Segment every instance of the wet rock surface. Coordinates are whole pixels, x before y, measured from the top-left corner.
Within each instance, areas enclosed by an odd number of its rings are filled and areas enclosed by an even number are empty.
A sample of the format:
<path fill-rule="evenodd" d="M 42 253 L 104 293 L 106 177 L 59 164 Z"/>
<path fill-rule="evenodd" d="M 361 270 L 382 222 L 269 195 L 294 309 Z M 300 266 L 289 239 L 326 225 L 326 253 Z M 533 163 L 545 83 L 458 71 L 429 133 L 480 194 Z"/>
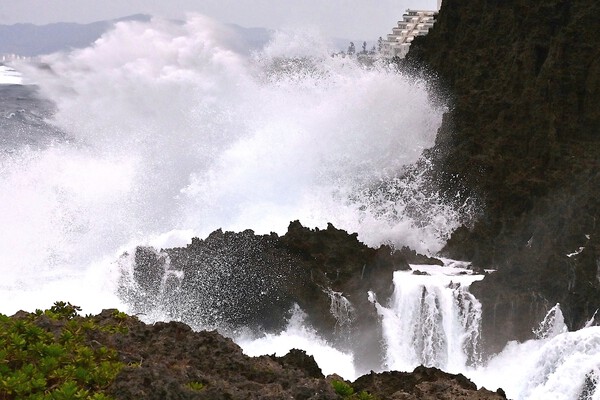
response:
<path fill-rule="evenodd" d="M 117 400 L 210 399 L 278 399 L 331 400 L 344 398 L 333 389 L 332 381 L 342 378 L 332 376 L 325 378 L 313 357 L 300 350 L 293 350 L 283 357 L 269 356 L 249 357 L 231 340 L 215 332 L 202 331 L 196 332 L 183 323 L 177 322 L 146 324 L 133 317 L 126 316 L 116 310 L 104 310 L 98 315 L 85 317 L 99 327 L 118 327 L 118 329 L 96 329 L 88 331 L 86 344 L 93 347 L 104 347 L 116 350 L 120 361 L 125 365 L 116 378 L 104 391 Z M 356 392 L 371 395 L 370 399 L 505 399 L 503 395 L 478 388 L 462 375 L 451 375 L 434 368 L 419 367 L 412 373 L 387 372 L 378 374 L 372 373 L 359 378 L 353 383 L 347 382 Z M 38 325 L 49 332 L 59 331 L 67 322 L 48 318 L 38 319 Z M 22 318 L 25 313 L 12 318 Z M 83 322 L 83 316 L 75 318 Z"/>
<path fill-rule="evenodd" d="M 212 327 L 231 334 L 244 330 L 276 332 L 285 329 L 293 310 L 298 307 L 306 314 L 306 324 L 315 328 L 320 335 L 340 348 L 360 349 L 354 354 L 359 368 L 366 371 L 379 368 L 383 354 L 381 324 L 374 304 L 370 301 L 368 293 L 372 293 L 384 305 L 393 293 L 392 276 L 394 271 L 410 269 L 407 261 L 439 263 L 439 260 L 424 257 L 408 249 L 396 251 L 385 245 L 375 250 L 358 241 L 356 234 L 350 234 L 329 224 L 326 229 L 308 229 L 296 221 L 291 223 L 285 235 L 256 235 L 250 230 L 238 233 L 215 231 L 204 240 L 194 238 L 187 247 L 162 250 L 140 247 L 131 255 L 133 266 L 129 281 L 122 284 L 120 296 L 130 305 L 133 313 L 149 314 L 159 310 L 165 318 L 183 321 L 197 328 Z"/>
<path fill-rule="evenodd" d="M 115 309 L 103 310 L 99 315 L 78 316 L 79 307 L 58 301 L 49 310 L 38 310 L 34 313 L 20 311 L 11 317 L 1 315 L 4 344 L 0 391 L 0 399 L 40 398 L 107 398 L 120 400 L 135 399 L 163 400 L 168 399 L 299 399 L 303 400 L 368 399 L 372 400 L 448 398 L 461 399 L 505 399 L 499 394 L 480 389 L 461 375 L 450 375 L 434 368 L 419 367 L 412 373 L 371 373 L 348 383 L 335 374 L 325 377 L 313 357 L 301 350 L 293 349 L 281 358 L 271 354 L 250 358 L 231 340 L 214 331 L 195 331 L 181 322 L 147 324 Z M 36 386 L 29 384 L 34 379 Z"/>
<path fill-rule="evenodd" d="M 600 13 L 600 3 L 588 0 L 511 0 L 502 2 L 445 0 L 434 27 L 426 37 L 417 38 L 412 45 L 404 66 L 424 70 L 438 78 L 438 92 L 450 100 L 451 110 L 445 116 L 434 147 L 429 154 L 436 166 L 436 178 L 449 198 L 476 196 L 483 205 L 482 215 L 473 227 L 464 227 L 456 231 L 446 246 L 445 254 L 453 258 L 472 260 L 476 266 L 498 269 L 495 273 L 472 286 L 472 291 L 483 303 L 483 335 L 489 352 L 499 351 L 507 340 L 532 338 L 532 328 L 555 303 L 560 302 L 569 329 L 581 328 L 600 306 L 600 107 L 600 37 L 597 33 L 597 18 Z"/>
<path fill-rule="evenodd" d="M 462 375 L 454 375 L 446 373 L 436 368 L 430 368 L 419 366 L 411 373 L 394 371 L 379 373 L 373 373 L 359 377 L 352 386 L 358 391 L 364 390 L 380 399 L 414 400 L 477 399 L 506 399 L 503 391 L 492 392 L 484 388 L 478 390 L 476 385 Z"/>
<path fill-rule="evenodd" d="M 108 392 L 118 399 L 269 399 L 293 398 L 314 399 L 337 399 L 336 395 L 324 379 L 313 359 L 298 351 L 281 358 L 270 356 L 251 358 L 244 355 L 239 347 L 230 340 L 215 332 L 195 332 L 187 325 L 175 322 L 146 325 L 138 321 L 130 321 L 128 334 L 118 334 L 106 339 L 119 349 L 124 361 L 132 365 L 124 368 Z"/>

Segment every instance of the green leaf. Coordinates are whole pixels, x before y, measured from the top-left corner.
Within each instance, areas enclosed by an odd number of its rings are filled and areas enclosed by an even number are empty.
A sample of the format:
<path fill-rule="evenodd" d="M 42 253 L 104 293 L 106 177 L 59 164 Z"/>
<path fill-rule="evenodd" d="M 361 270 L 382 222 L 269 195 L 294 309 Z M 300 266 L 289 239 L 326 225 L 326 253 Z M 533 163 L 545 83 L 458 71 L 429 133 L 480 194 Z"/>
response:
<path fill-rule="evenodd" d="M 68 381 L 64 383 L 58 388 L 51 393 L 52 399 L 59 400 L 71 400 L 76 398 L 76 395 L 79 390 L 77 384 L 73 381 Z"/>

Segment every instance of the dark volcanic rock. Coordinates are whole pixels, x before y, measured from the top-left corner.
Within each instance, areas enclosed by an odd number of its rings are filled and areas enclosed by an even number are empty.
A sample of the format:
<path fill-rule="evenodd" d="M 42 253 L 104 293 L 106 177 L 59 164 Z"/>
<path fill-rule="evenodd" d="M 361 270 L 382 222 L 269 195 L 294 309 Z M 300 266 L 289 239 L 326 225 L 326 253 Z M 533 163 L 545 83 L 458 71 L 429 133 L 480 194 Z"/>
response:
<path fill-rule="evenodd" d="M 105 346 L 117 351 L 120 359 L 126 365 L 106 390 L 107 394 L 118 400 L 157 399 L 282 399 L 286 398 L 305 399 L 339 399 L 330 384 L 325 380 L 313 358 L 296 349 L 282 358 L 272 356 L 250 357 L 243 354 L 241 348 L 231 340 L 215 332 L 195 332 L 187 325 L 177 322 L 146 324 L 133 317 L 124 318 L 113 310 L 104 310 L 100 315 L 90 317 L 98 326 L 119 326 L 118 332 L 100 329 L 87 332 L 90 346 Z M 64 325 L 64 321 L 49 320 L 51 324 Z"/>
<path fill-rule="evenodd" d="M 444 262 L 439 259 L 419 254 L 415 250 L 409 249 L 411 248 L 405 246 L 399 250 L 402 255 L 409 264 L 434 265 L 444 266 Z"/>
<path fill-rule="evenodd" d="M 368 292 L 374 293 L 381 303 L 385 303 L 393 293 L 392 276 L 394 271 L 409 269 L 405 255 L 425 261 L 431 261 L 405 248 L 400 253 L 385 245 L 375 250 L 358 241 L 357 236 L 335 228 L 330 224 L 323 230 L 306 228 L 296 221 L 291 223 L 286 235 L 256 235 L 250 230 L 239 233 L 216 231 L 204 240 L 194 238 L 188 247 L 169 249 L 159 252 L 151 248 L 137 248 L 133 258 L 133 272 L 121 287 L 121 297 L 131 305 L 133 313 L 149 313 L 159 310 L 170 318 L 183 321 L 197 327 L 213 327 L 232 334 L 239 330 L 249 329 L 256 331 L 279 331 L 285 328 L 293 310 L 298 307 L 306 314 L 306 322 L 311 325 L 326 339 L 341 348 L 359 349 L 355 354 L 357 365 L 366 371 L 380 367 L 382 356 L 382 339 L 381 326 L 374 304 L 369 301 Z"/>
<path fill-rule="evenodd" d="M 357 391 L 365 391 L 375 396 L 379 399 L 418 400 L 441 400 L 470 399 L 474 400 L 495 399 L 506 399 L 502 389 L 494 393 L 483 388 L 478 390 L 476 385 L 462 375 L 452 375 L 435 368 L 430 368 L 419 366 L 411 373 L 397 371 L 378 373 L 372 373 L 358 378 L 353 384 L 353 388 Z"/>
<path fill-rule="evenodd" d="M 289 353 L 282 357 L 271 356 L 271 358 L 278 362 L 282 367 L 290 369 L 300 369 L 308 376 L 314 378 L 324 378 L 324 375 L 312 356 L 308 356 L 304 350 L 292 349 Z"/>
<path fill-rule="evenodd" d="M 450 257 L 472 260 L 476 266 L 498 269 L 496 273 L 472 285 L 472 291 L 482 301 L 484 314 L 483 335 L 491 352 L 499 350 L 507 340 L 531 338 L 531 329 L 555 303 L 560 302 L 570 329 L 580 328 L 600 305 L 600 100 L 600 41 L 597 19 L 600 14 L 600 3 L 590 0 L 539 0 L 475 1 L 444 0 L 437 22 L 429 35 L 414 40 L 405 65 L 414 68 L 424 68 L 438 78 L 438 90 L 450 99 L 451 110 L 444 118 L 435 146 L 429 154 L 437 166 L 437 179 L 448 196 L 478 196 L 484 205 L 484 214 L 473 227 L 459 229 L 449 241 L 445 251 Z"/>
<path fill-rule="evenodd" d="M 75 326 L 83 346 L 114 351 L 118 360 L 123 364 L 115 379 L 106 383 L 102 389 L 103 393 L 117 400 L 220 399 L 238 400 L 259 399 L 337 400 L 342 398 L 334 389 L 331 381 L 341 379 L 334 376 L 325 378 L 313 357 L 300 350 L 293 350 L 283 357 L 269 356 L 249 357 L 230 339 L 224 337 L 216 332 L 194 331 L 188 326 L 180 322 L 158 323 L 149 325 L 114 310 L 103 310 L 99 315 L 84 317 L 74 315 L 73 320 L 50 318 L 43 314 L 31 314 L 22 312 L 10 318 L 31 320 L 44 331 L 54 333 L 58 341 L 66 325 Z M 452 375 L 433 368 L 418 367 L 413 373 L 390 372 L 379 374 L 372 373 L 358 379 L 352 386 L 357 393 L 364 391 L 373 395 L 379 400 L 394 399 L 470 399 L 493 400 L 506 398 L 483 389 L 477 390 L 476 386 L 461 375 Z M 12 367 L 10 362 L 5 367 Z"/>

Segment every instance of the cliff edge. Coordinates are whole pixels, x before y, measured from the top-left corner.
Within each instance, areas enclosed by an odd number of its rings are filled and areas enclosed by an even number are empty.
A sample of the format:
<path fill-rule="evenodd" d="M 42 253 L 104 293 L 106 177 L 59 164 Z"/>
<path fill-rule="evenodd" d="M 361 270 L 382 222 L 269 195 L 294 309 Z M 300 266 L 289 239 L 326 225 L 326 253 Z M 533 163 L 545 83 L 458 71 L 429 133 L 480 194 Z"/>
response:
<path fill-rule="evenodd" d="M 477 265 L 498 270 L 471 289 L 483 303 L 486 346 L 491 352 L 497 351 L 510 339 L 531 338 L 531 328 L 553 304 L 560 303 L 570 330 L 582 327 L 600 306 L 600 68 L 600 36 L 597 29 L 600 3 L 588 0 L 541 0 L 473 1 L 445 0 L 434 27 L 426 37 L 419 37 L 413 43 L 404 64 L 436 77 L 437 92 L 448 99 L 451 109 L 445 116 L 434 147 L 429 154 L 436 164 L 436 176 L 447 196 L 477 196 L 483 205 L 482 214 L 473 227 L 462 227 L 453 234 L 444 251 L 451 257 L 471 260 Z"/>

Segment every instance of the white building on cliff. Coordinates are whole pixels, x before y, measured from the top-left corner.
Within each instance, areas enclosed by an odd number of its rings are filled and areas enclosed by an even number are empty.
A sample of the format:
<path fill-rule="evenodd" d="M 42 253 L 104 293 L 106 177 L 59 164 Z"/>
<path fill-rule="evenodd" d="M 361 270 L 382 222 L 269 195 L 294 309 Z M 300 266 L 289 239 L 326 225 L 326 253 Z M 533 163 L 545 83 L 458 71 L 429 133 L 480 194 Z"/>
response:
<path fill-rule="evenodd" d="M 387 35 L 387 39 L 383 41 L 382 52 L 384 57 L 391 58 L 396 57 L 404 58 L 408 50 L 411 43 L 416 36 L 423 36 L 427 34 L 434 24 L 437 11 L 425 10 L 414 10 L 408 9 L 397 24 L 397 26 L 392 29 L 392 33 Z M 442 1 L 438 0 L 438 11 Z"/>

